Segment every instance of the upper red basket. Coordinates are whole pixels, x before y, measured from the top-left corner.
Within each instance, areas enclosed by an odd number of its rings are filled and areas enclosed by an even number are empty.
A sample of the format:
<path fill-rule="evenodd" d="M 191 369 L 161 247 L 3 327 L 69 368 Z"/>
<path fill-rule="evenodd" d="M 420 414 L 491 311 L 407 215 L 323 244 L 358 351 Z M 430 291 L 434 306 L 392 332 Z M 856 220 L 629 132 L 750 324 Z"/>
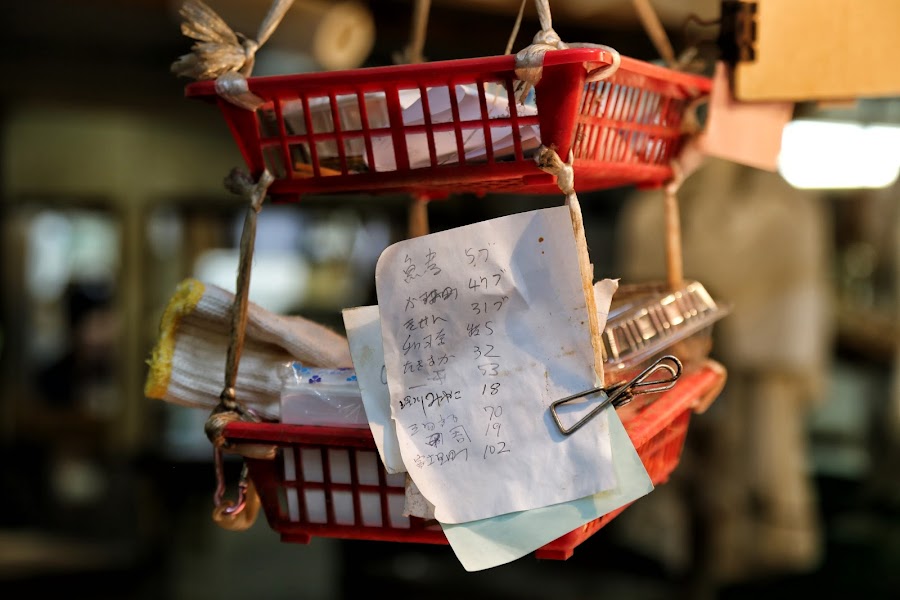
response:
<path fill-rule="evenodd" d="M 656 187 L 672 177 L 670 162 L 677 155 L 683 139 L 682 119 L 690 102 L 709 93 L 711 80 L 623 57 L 616 73 L 606 80 L 585 84 L 587 73 L 612 63 L 612 55 L 605 50 L 578 48 L 546 52 L 543 73 L 532 102 L 516 103 L 517 80 L 513 55 L 319 73 L 247 78 L 249 90 L 266 102 L 254 112 L 238 107 L 217 95 L 213 80 L 188 84 L 185 95 L 217 103 L 254 178 L 267 168 L 276 179 L 268 191 L 274 202 L 296 201 L 308 194 L 406 192 L 440 197 L 449 193 L 507 193 L 536 194 L 559 193 L 554 177 L 540 170 L 532 158 L 539 145 L 553 146 L 564 160 L 574 152 L 575 190 L 582 192 L 629 185 Z"/>

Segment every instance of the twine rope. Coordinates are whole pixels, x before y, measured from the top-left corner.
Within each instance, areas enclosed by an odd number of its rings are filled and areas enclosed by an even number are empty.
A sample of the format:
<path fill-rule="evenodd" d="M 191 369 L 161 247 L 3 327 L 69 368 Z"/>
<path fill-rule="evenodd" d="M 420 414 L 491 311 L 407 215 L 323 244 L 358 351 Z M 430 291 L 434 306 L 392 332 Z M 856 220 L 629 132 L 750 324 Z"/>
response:
<path fill-rule="evenodd" d="M 565 202 L 569 209 L 575 236 L 579 267 L 588 315 L 597 385 L 604 386 L 602 340 L 593 289 L 594 269 L 589 257 L 581 208 L 574 186 L 574 171 L 573 167 L 574 153 L 570 150 L 568 161 L 564 162 L 553 147 L 541 146 L 535 157 L 536 164 L 543 171 L 555 176 L 558 187 L 566 197 Z"/>
<path fill-rule="evenodd" d="M 207 420 L 205 428 L 207 436 L 216 448 L 227 447 L 223 433 L 226 425 L 237 420 L 258 420 L 237 401 L 235 388 L 241 355 L 245 338 L 249 299 L 249 287 L 256 233 L 257 219 L 269 187 L 274 181 L 274 177 L 268 170 L 264 170 L 258 181 L 253 181 L 251 177 L 240 169 L 234 168 L 224 180 L 225 187 L 231 192 L 248 200 L 248 207 L 243 227 L 240 244 L 239 263 L 236 284 L 236 291 L 231 310 L 230 338 L 226 358 L 224 388 L 220 395 L 219 403 Z"/>
<path fill-rule="evenodd" d="M 674 69 L 679 66 L 679 61 L 676 57 L 673 47 L 662 23 L 656 11 L 649 0 L 631 0 L 644 29 L 662 59 L 668 67 Z"/>
<path fill-rule="evenodd" d="M 240 244 L 238 272 L 236 279 L 236 290 L 231 309 L 231 328 L 224 375 L 224 388 L 219 397 L 219 402 L 205 422 L 205 433 L 214 446 L 217 485 L 213 496 L 214 502 L 213 520 L 223 528 L 234 530 L 245 529 L 254 523 L 259 507 L 259 499 L 249 479 L 246 462 L 242 470 L 238 486 L 238 499 L 234 502 L 223 500 L 225 486 L 222 454 L 224 450 L 231 450 L 245 457 L 260 458 L 273 458 L 275 447 L 251 444 L 236 446 L 229 445 L 224 436 L 224 430 L 228 424 L 238 421 L 259 421 L 258 416 L 240 403 L 237 398 L 235 389 L 248 318 L 249 287 L 258 216 L 269 187 L 274 181 L 274 176 L 266 169 L 256 182 L 247 173 L 235 167 L 224 180 L 225 189 L 246 199 L 248 203 Z"/>
<path fill-rule="evenodd" d="M 679 204 L 677 194 L 684 180 L 683 171 L 679 162 L 676 158 L 671 164 L 673 175 L 664 188 L 664 241 L 665 245 L 667 282 L 670 289 L 674 291 L 682 287 L 684 283 L 682 241 Z"/>
<path fill-rule="evenodd" d="M 524 15 L 524 11 L 527 0 L 522 0 L 519 9 L 514 25 L 513 29 L 507 43 L 505 50 L 504 55 L 508 55 L 512 52 L 512 48 L 518 35 L 522 20 Z"/>
<path fill-rule="evenodd" d="M 268 12 L 260 25 L 255 40 L 233 31 L 221 17 L 201 0 L 186 0 L 178 12 L 182 18 L 181 31 L 183 35 L 195 40 L 190 52 L 178 58 L 171 66 L 171 71 L 178 76 L 187 77 L 197 80 L 216 80 L 216 91 L 225 99 L 243 108 L 254 110 L 264 101 L 249 91 L 246 80 L 251 74 L 255 61 L 255 56 L 260 47 L 270 38 L 295 0 L 273 0 Z"/>
<path fill-rule="evenodd" d="M 413 12 L 409 43 L 403 51 L 399 52 L 394 55 L 394 62 L 398 64 L 420 64 L 426 62 L 423 53 L 426 36 L 430 10 L 431 0 L 415 0 Z"/>
<path fill-rule="evenodd" d="M 549 0 L 536 0 L 536 7 L 541 27 L 540 31 L 535 35 L 531 44 L 516 54 L 515 73 L 520 82 L 518 87 L 517 98 L 519 102 L 523 103 L 531 89 L 538 84 L 542 76 L 543 58 L 547 51 L 574 48 L 592 48 L 604 50 L 612 56 L 612 63 L 594 70 L 587 75 L 585 83 L 592 83 L 609 78 L 617 71 L 621 63 L 621 57 L 616 50 L 606 45 L 587 43 L 564 43 L 552 27 L 552 17 L 549 6 Z"/>

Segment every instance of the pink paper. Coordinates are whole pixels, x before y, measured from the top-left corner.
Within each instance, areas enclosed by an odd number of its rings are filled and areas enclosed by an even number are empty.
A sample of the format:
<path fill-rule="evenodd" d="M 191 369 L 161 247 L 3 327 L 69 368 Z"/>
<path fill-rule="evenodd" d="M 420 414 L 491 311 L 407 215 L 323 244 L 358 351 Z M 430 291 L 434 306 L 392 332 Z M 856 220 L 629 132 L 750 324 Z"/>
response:
<path fill-rule="evenodd" d="M 781 146 L 783 129 L 793 116 L 794 104 L 789 102 L 744 102 L 734 99 L 730 84 L 730 68 L 723 62 L 719 61 L 716 66 L 709 104 L 709 110 L 705 131 L 700 135 L 699 146 L 705 154 L 760 169 L 776 172 Z"/>

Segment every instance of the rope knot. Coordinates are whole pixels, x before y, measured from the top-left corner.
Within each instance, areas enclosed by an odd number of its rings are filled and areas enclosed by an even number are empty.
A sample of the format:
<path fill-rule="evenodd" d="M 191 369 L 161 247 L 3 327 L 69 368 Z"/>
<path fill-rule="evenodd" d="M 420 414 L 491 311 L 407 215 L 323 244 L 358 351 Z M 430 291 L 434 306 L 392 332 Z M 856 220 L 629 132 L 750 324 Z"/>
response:
<path fill-rule="evenodd" d="M 542 78 L 543 60 L 546 52 L 554 50 L 563 50 L 571 48 L 595 48 L 607 51 L 612 57 L 611 64 L 597 68 L 587 74 L 585 83 L 597 82 L 612 76 L 619 68 L 622 59 L 617 51 L 609 46 L 586 43 L 574 43 L 570 44 L 563 42 L 559 36 L 552 27 L 552 20 L 549 7 L 548 0 L 537 0 L 536 4 L 541 25 L 541 30 L 536 33 L 531 44 L 516 54 L 515 73 L 518 79 L 516 96 L 519 103 L 524 104 L 526 99 L 532 88 L 536 87 Z"/>
<path fill-rule="evenodd" d="M 236 105 L 253 111 L 265 102 L 250 92 L 246 82 L 241 80 L 251 75 L 258 49 L 267 41 L 294 0 L 274 0 L 254 39 L 243 34 L 234 32 L 222 18 L 201 0 L 186 0 L 178 12 L 182 18 L 181 33 L 195 41 L 190 53 L 183 55 L 171 64 L 171 70 L 175 75 L 201 80 L 216 79 L 216 91 L 223 98 Z"/>
<path fill-rule="evenodd" d="M 565 49 L 568 47 L 561 39 L 552 27 L 548 29 L 539 31 L 533 38 L 533 44 L 547 46 L 551 49 Z"/>
<path fill-rule="evenodd" d="M 241 39 L 241 45 L 243 49 L 245 58 L 244 65 L 240 68 L 242 75 L 249 76 L 255 63 L 255 56 L 261 45 L 256 41 L 241 34 L 238 34 Z"/>
<path fill-rule="evenodd" d="M 250 206 L 255 212 L 259 213 L 268 190 L 275 179 L 271 172 L 266 169 L 260 176 L 259 181 L 254 181 L 248 173 L 239 168 L 235 167 L 224 180 L 224 185 L 227 190 L 250 201 Z"/>
<path fill-rule="evenodd" d="M 224 388 L 220 395 L 220 403 L 228 410 L 235 411 L 239 410 L 236 398 L 236 392 L 234 387 L 229 386 L 229 387 Z"/>
<path fill-rule="evenodd" d="M 211 413 L 207 419 L 204 428 L 205 434 L 215 448 L 224 448 L 228 446 L 224 436 L 224 431 L 227 425 L 231 423 L 246 420 L 239 411 L 238 407 L 232 408 L 228 408 L 221 402 Z"/>
<path fill-rule="evenodd" d="M 574 182 L 574 170 L 573 166 L 574 158 L 574 152 L 570 150 L 568 161 L 564 162 L 553 147 L 542 146 L 539 151 L 535 156 L 535 162 L 540 169 L 556 177 L 558 186 L 563 193 L 568 197 L 575 195 Z"/>

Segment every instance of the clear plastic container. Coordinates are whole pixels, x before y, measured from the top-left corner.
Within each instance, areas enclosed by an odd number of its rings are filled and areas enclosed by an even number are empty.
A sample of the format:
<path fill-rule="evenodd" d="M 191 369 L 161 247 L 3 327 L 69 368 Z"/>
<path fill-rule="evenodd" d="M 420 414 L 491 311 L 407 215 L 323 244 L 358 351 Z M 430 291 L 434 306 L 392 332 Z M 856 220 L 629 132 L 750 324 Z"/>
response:
<path fill-rule="evenodd" d="M 603 350 L 605 385 L 610 386 L 629 381 L 660 357 L 673 354 L 681 362 L 685 373 L 694 372 L 704 364 L 711 351 L 713 324 L 728 314 L 730 307 L 721 305 L 714 300 L 703 285 L 696 281 L 687 281 L 682 288 L 672 290 L 664 283 L 634 284 L 620 285 L 613 298 L 603 337 Z M 657 394 L 640 395 L 640 406 L 652 401 Z"/>

